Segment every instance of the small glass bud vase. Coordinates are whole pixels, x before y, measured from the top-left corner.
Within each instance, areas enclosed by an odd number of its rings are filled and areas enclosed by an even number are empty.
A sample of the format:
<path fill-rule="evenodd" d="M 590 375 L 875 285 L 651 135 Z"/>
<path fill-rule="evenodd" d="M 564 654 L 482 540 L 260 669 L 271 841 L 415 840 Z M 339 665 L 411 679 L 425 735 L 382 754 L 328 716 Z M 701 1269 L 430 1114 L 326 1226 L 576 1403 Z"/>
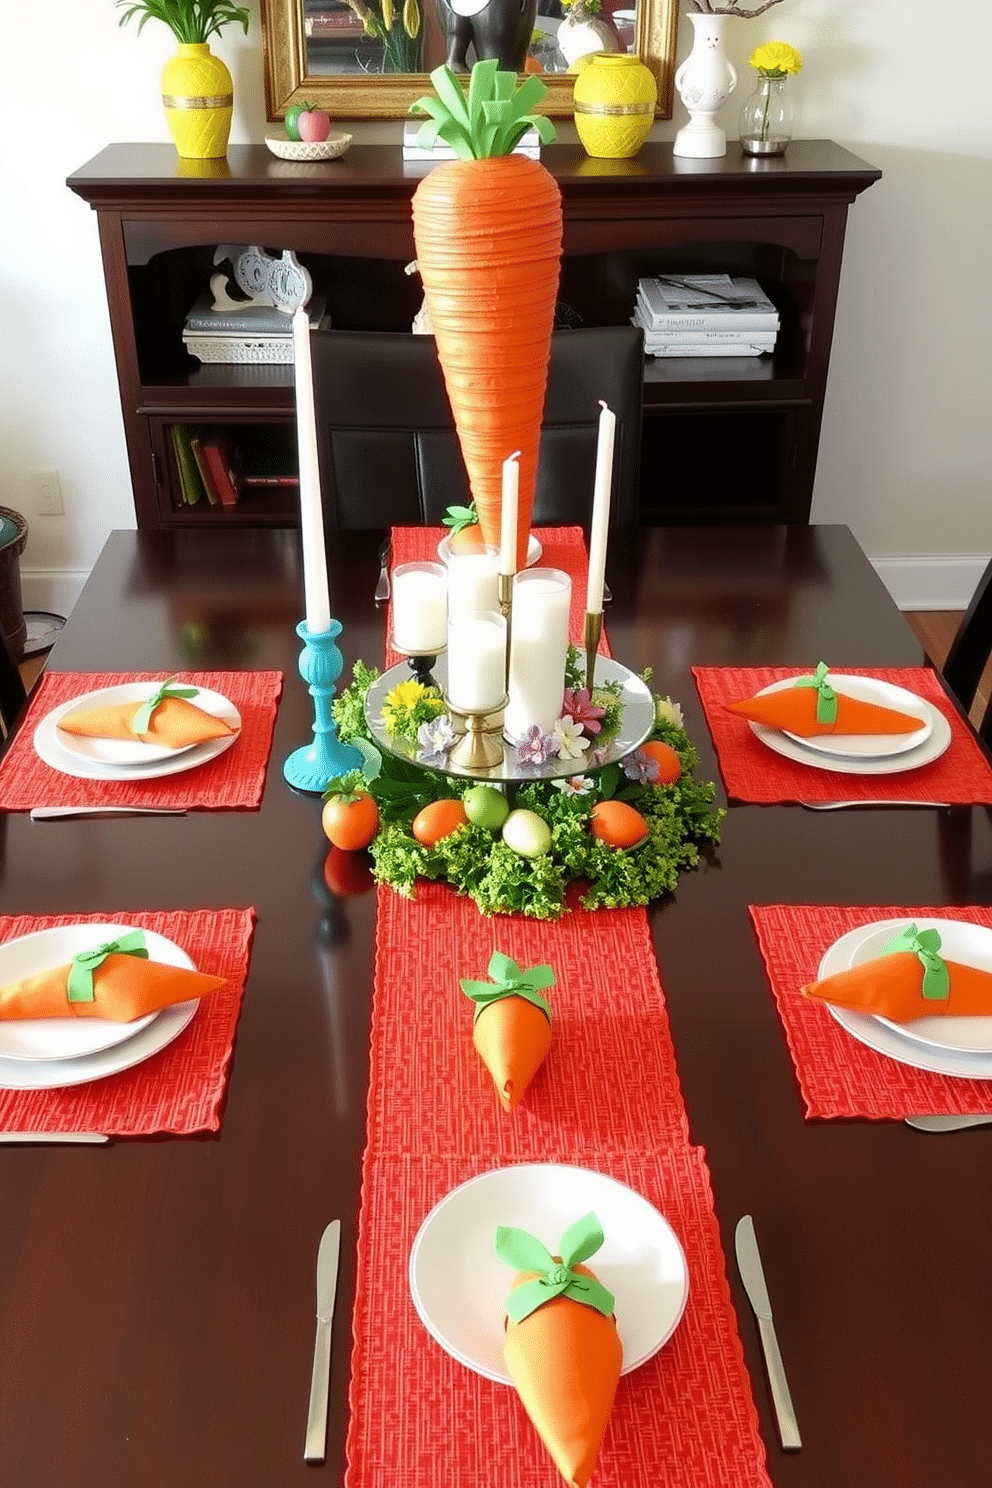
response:
<path fill-rule="evenodd" d="M 792 135 L 794 112 L 791 98 L 787 89 L 788 77 L 768 77 L 760 76 L 756 90 L 742 106 L 739 129 L 740 144 L 744 153 L 756 156 L 783 155 Z"/>

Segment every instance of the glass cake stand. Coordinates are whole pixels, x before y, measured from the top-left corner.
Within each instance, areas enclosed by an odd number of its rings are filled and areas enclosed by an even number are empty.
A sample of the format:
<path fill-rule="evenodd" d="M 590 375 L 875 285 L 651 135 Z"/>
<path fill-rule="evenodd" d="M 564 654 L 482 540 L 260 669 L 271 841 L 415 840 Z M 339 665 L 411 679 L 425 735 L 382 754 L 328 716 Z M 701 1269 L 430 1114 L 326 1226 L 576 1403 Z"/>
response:
<path fill-rule="evenodd" d="M 571 777 L 622 759 L 631 753 L 649 737 L 655 722 L 655 706 L 651 692 L 639 677 L 617 661 L 598 655 L 595 664 L 595 685 L 620 682 L 623 711 L 620 729 L 603 748 L 603 755 L 592 762 L 588 756 L 598 747 L 594 738 L 582 757 L 565 759 L 554 757 L 541 766 L 521 765 L 517 762 L 516 747 L 504 741 L 502 762 L 485 769 L 461 768 L 446 758 L 444 765 L 424 762 L 416 743 L 390 735 L 383 721 L 382 706 L 387 694 L 400 683 L 411 679 L 410 667 L 405 661 L 385 671 L 369 688 L 365 703 L 366 718 L 374 738 L 386 753 L 445 775 L 504 783 L 513 783 Z M 442 694 L 446 691 L 447 676 L 445 655 L 437 658 L 432 670 L 435 681 Z"/>

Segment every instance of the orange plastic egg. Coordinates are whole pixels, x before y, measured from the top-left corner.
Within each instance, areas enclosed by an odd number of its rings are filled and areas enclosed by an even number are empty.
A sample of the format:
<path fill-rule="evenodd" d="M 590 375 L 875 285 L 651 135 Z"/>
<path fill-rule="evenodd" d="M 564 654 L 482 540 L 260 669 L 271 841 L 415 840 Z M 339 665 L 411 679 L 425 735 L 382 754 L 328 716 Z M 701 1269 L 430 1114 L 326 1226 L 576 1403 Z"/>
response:
<path fill-rule="evenodd" d="M 591 831 L 596 838 L 613 847 L 623 849 L 629 848 L 644 840 L 648 833 L 647 823 L 642 815 L 626 803 L 613 800 L 598 802 L 591 812 Z"/>
<path fill-rule="evenodd" d="M 462 802 L 454 799 L 444 799 L 430 803 L 419 812 L 413 821 L 411 830 L 417 841 L 428 847 L 432 847 L 467 823 L 467 818 Z"/>
<path fill-rule="evenodd" d="M 682 770 L 681 761 L 676 751 L 669 745 L 659 740 L 649 740 L 641 746 L 641 752 L 659 765 L 656 784 L 672 784 L 679 780 Z"/>

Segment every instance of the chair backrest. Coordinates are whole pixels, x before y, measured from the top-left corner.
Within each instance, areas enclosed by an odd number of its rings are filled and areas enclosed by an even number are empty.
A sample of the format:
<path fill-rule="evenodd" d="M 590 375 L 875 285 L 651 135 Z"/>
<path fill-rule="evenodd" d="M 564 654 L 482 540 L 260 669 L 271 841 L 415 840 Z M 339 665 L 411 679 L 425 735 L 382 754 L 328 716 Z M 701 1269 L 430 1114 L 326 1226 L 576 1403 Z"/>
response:
<path fill-rule="evenodd" d="M 26 702 L 27 694 L 18 665 L 5 635 L 0 631 L 0 722 L 4 738 L 9 734 Z"/>
<path fill-rule="evenodd" d="M 971 711 L 983 675 L 992 655 L 992 560 L 990 560 L 975 590 L 968 608 L 955 636 L 942 669 L 944 679 L 965 712 Z M 979 734 L 987 742 L 992 742 L 992 706 L 988 706 L 980 723 Z"/>
<path fill-rule="evenodd" d="M 363 333 L 330 330 L 311 333 L 314 393 L 321 478 L 327 525 L 347 529 L 440 523 L 447 506 L 470 502 L 468 481 L 433 337 L 404 333 Z M 601 398 L 617 415 L 611 519 L 615 525 L 633 525 L 637 521 L 643 388 L 643 334 L 637 327 L 625 326 L 558 331 L 553 336 L 533 519 L 534 524 L 589 525 Z"/>

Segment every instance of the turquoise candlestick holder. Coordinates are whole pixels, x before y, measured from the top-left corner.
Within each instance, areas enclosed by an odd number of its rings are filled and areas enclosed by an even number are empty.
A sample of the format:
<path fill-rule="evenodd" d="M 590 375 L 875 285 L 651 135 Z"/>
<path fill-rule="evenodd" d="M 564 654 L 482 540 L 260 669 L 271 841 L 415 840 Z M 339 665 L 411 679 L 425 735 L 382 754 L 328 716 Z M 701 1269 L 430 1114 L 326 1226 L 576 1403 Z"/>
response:
<path fill-rule="evenodd" d="M 331 711 L 331 702 L 344 662 L 335 641 L 343 628 L 338 620 L 331 620 L 328 631 L 311 633 L 303 620 L 297 625 L 296 632 L 305 643 L 297 666 L 314 700 L 315 720 L 313 728 L 314 740 L 311 745 L 302 747 L 288 756 L 283 765 L 284 778 L 291 786 L 302 791 L 322 794 L 330 780 L 361 767 L 363 762 L 360 752 L 339 740 Z"/>

